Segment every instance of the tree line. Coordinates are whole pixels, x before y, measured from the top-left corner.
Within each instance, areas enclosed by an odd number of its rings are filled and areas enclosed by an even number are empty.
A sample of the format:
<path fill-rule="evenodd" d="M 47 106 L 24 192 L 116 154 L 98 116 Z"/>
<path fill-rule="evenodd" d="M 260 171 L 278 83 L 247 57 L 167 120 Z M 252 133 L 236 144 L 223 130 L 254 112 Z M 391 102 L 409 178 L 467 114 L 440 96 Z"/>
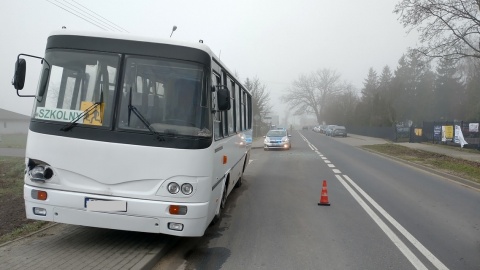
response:
<path fill-rule="evenodd" d="M 358 93 L 351 84 L 341 81 L 340 74 L 333 70 L 321 69 L 308 75 L 300 75 L 287 90 L 287 94 L 282 97 L 295 114 L 314 114 L 319 125 L 323 122 L 346 125 L 379 126 L 392 126 L 396 124 L 419 124 L 423 121 L 445 121 L 449 120 L 480 121 L 480 2 L 475 0 L 402 0 L 395 7 L 394 12 L 400 16 L 399 20 L 408 31 L 415 30 L 419 32 L 421 46 L 409 50 L 400 58 L 394 71 L 387 65 L 379 72 L 370 67 L 361 89 Z"/>

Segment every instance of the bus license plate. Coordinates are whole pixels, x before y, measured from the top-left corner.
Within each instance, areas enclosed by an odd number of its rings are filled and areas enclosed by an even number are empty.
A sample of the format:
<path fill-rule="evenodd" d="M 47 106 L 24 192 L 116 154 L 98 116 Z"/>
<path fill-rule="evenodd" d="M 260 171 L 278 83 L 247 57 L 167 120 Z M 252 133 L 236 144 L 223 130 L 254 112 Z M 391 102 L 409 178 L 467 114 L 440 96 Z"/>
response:
<path fill-rule="evenodd" d="M 90 198 L 85 198 L 85 206 L 87 211 L 109 212 L 126 212 L 127 210 L 127 205 L 126 201 L 119 201 L 105 200 Z"/>

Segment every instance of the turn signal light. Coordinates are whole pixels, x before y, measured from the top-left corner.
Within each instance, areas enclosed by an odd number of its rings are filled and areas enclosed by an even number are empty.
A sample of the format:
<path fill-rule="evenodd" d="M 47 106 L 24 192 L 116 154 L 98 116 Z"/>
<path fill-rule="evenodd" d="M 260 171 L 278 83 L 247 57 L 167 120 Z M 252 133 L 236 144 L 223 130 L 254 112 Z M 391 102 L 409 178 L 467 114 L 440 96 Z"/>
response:
<path fill-rule="evenodd" d="M 186 215 L 187 211 L 187 206 L 171 205 L 170 205 L 169 209 L 169 213 L 173 215 Z"/>
<path fill-rule="evenodd" d="M 46 191 L 36 190 L 32 190 L 31 195 L 33 199 L 41 200 L 43 201 L 47 200 L 48 196 Z"/>

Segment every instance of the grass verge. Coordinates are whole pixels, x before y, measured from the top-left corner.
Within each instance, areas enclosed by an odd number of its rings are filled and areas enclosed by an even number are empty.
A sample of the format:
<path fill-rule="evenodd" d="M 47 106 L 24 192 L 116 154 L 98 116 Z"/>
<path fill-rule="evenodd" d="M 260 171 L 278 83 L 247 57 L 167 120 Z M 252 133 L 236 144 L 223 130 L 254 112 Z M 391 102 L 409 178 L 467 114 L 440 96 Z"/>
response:
<path fill-rule="evenodd" d="M 0 140 L 0 148 L 23 148 L 23 150 L 26 146 L 27 136 L 27 134 L 4 134 L 6 135 L 1 135 Z"/>
<path fill-rule="evenodd" d="M 435 169 L 442 171 L 442 172 L 450 174 L 473 181 L 480 184 L 480 163 L 457 158 L 450 157 L 445 155 L 419 150 L 409 148 L 404 146 L 393 144 L 380 144 L 378 145 L 368 145 L 362 147 L 364 148 L 376 152 L 391 156 Z"/>
<path fill-rule="evenodd" d="M 19 227 L 8 233 L 0 236 L 0 245 L 5 243 L 16 239 L 30 234 L 39 230 L 47 226 L 48 225 L 52 224 L 51 222 L 43 221 L 35 221 L 30 223 L 22 225 L 23 226 Z"/>
<path fill-rule="evenodd" d="M 49 222 L 27 220 L 25 216 L 25 211 L 23 197 L 23 181 L 25 165 L 25 159 L 16 157 L 0 157 L 0 240 L 0 244 L 1 244 L 32 233 L 52 223 Z"/>

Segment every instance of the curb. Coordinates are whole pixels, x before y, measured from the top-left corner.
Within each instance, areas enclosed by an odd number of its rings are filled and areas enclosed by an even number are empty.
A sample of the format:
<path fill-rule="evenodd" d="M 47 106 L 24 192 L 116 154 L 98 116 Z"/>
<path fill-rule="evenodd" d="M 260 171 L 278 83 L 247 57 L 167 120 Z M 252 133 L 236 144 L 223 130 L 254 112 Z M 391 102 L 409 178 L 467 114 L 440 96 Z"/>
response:
<path fill-rule="evenodd" d="M 144 258 L 131 268 L 129 269 L 138 270 L 148 270 L 153 269 L 158 262 L 174 247 L 177 242 L 180 239 L 173 236 L 172 235 L 165 245 L 156 248 L 147 253 Z"/>
<path fill-rule="evenodd" d="M 32 236 L 38 233 L 42 232 L 59 224 L 60 223 L 56 223 L 52 222 L 54 224 L 47 225 L 47 226 L 40 229 L 24 236 L 19 237 L 9 241 L 2 244 L 0 244 L 0 247 L 2 247 L 15 242 Z"/>

